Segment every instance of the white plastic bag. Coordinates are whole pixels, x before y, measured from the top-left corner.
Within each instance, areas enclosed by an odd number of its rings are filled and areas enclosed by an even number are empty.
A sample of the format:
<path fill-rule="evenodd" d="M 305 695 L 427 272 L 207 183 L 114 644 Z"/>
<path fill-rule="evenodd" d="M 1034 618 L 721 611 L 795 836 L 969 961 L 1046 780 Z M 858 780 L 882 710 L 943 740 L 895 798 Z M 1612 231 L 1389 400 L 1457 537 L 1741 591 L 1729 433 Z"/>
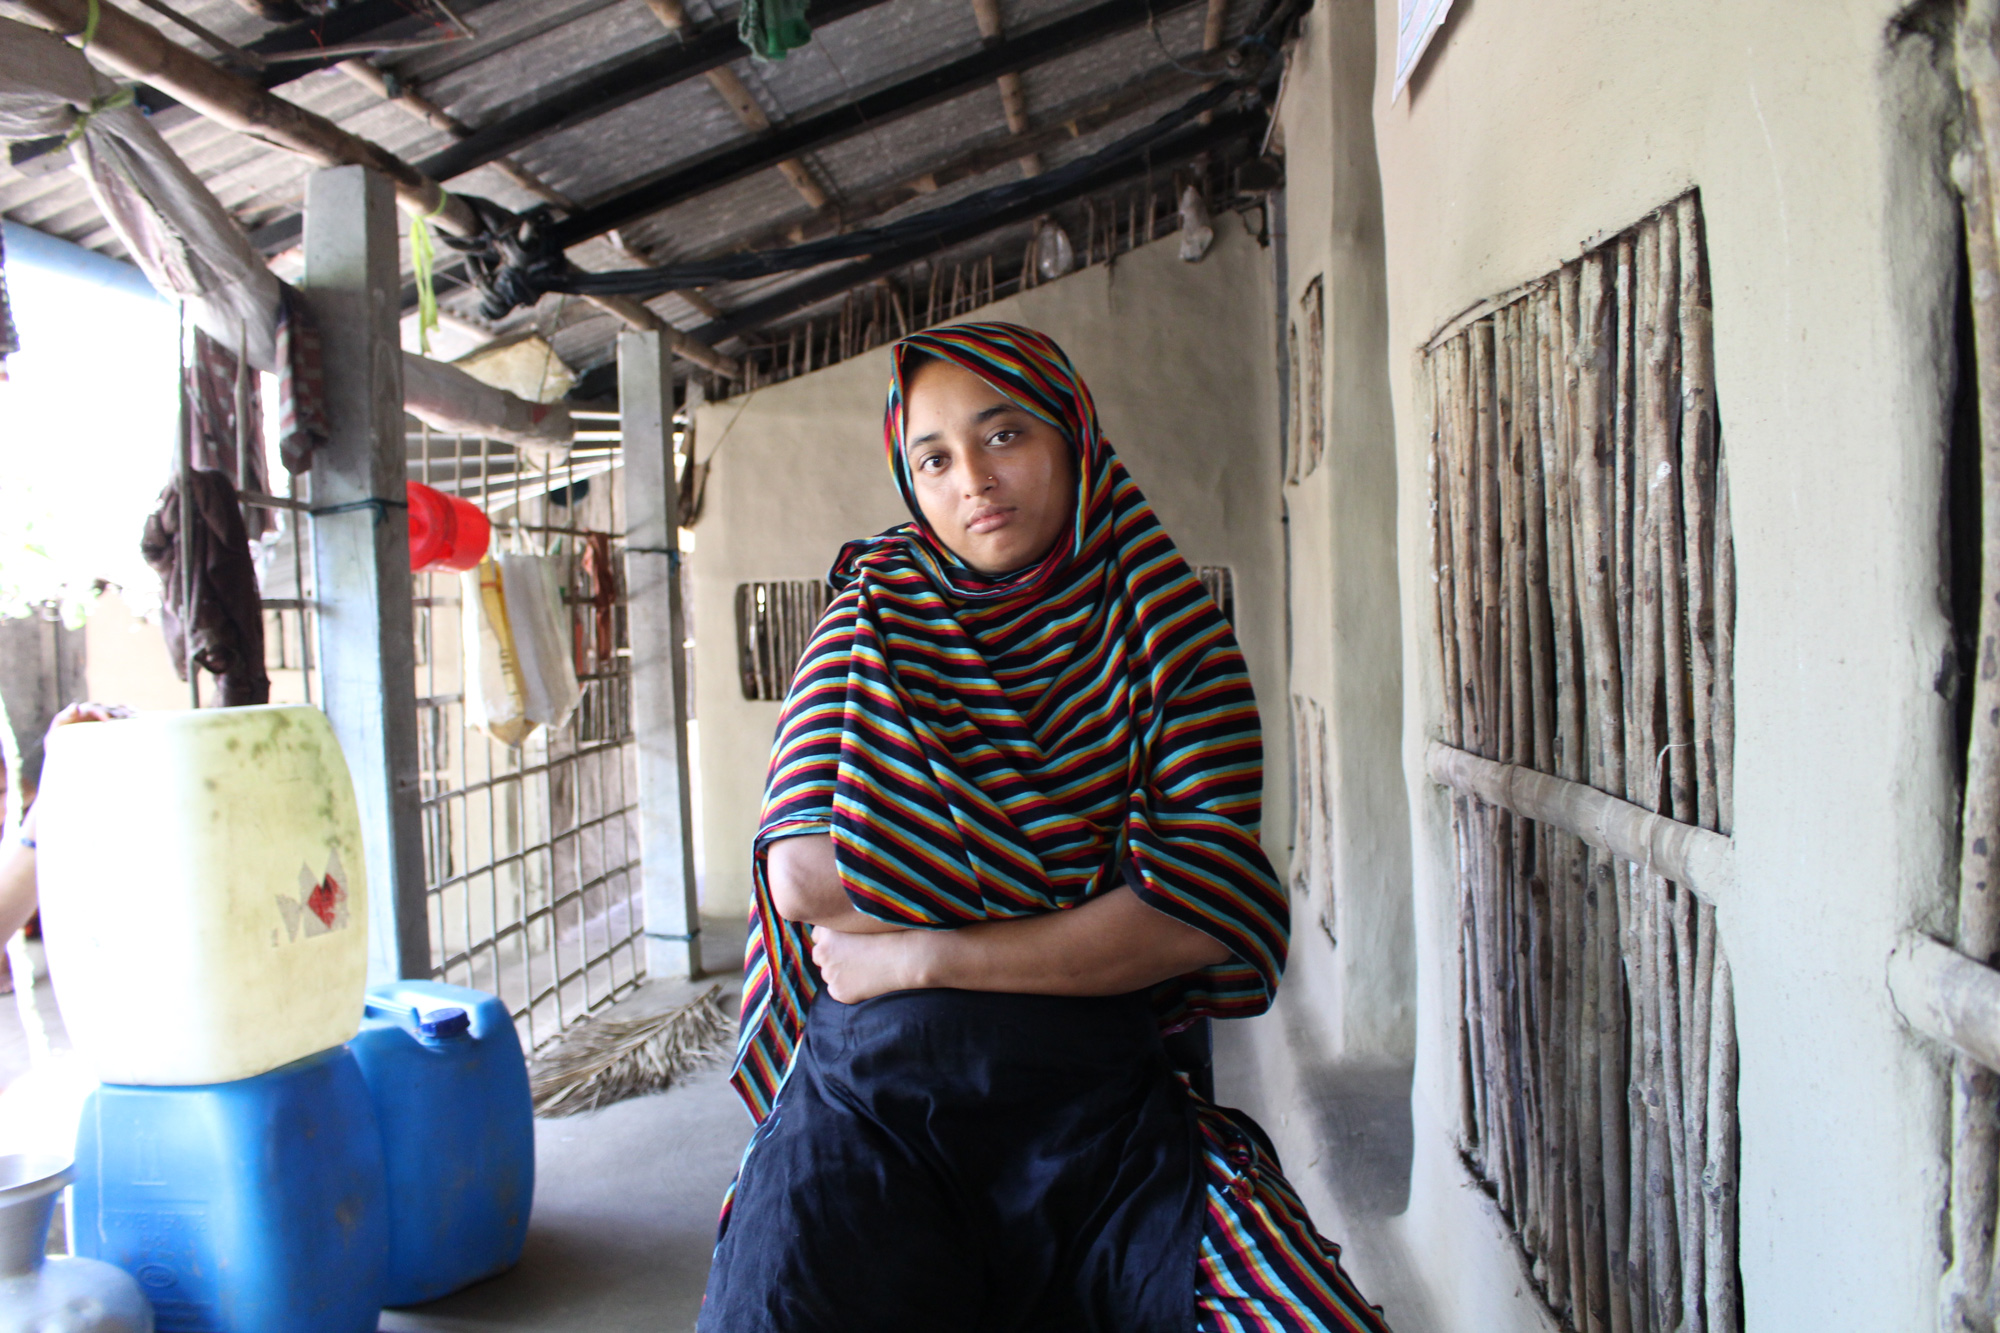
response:
<path fill-rule="evenodd" d="M 467 723 L 504 744 L 519 745 L 533 730 L 536 723 L 526 715 L 526 694 L 503 589 L 503 576 L 496 560 L 488 556 L 474 569 L 461 574 L 463 666 Z"/>
<path fill-rule="evenodd" d="M 498 559 L 504 585 L 506 612 L 523 689 L 526 718 L 557 729 L 567 723 L 583 693 L 574 671 L 572 633 L 569 614 L 561 599 L 563 560 L 557 557 L 504 553 Z"/>

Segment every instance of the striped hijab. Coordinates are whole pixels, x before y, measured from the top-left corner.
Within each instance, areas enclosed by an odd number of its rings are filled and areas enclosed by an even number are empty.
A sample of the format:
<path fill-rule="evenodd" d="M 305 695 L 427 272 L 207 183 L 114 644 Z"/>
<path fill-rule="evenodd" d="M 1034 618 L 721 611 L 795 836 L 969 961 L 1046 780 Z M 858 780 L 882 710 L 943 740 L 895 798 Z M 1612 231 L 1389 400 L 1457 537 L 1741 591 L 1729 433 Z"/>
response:
<path fill-rule="evenodd" d="M 829 576 L 836 592 L 791 681 L 771 760 L 757 842 L 740 1048 L 733 1081 L 760 1122 L 782 1085 L 817 985 L 805 932 L 774 911 L 765 868 L 769 842 L 792 834 L 831 833 L 844 885 L 859 910 L 890 921 L 940 927 L 1061 910 L 1127 883 L 1150 905 L 1227 943 L 1232 959 L 1158 987 L 1154 1003 L 1166 1031 L 1205 1016 L 1250 1016 L 1268 1007 L 1284 963 L 1289 928 L 1286 899 L 1258 842 L 1263 752 L 1256 705 L 1233 633 L 1101 435 L 1090 393 L 1054 341 L 1020 326 L 980 322 L 920 332 L 897 344 L 884 431 L 890 466 L 915 521 L 846 545 Z M 983 576 L 956 559 L 922 518 L 904 451 L 904 365 L 912 351 L 957 363 L 1060 430 L 1075 448 L 1079 493 L 1071 527 L 1039 564 L 1001 576 Z"/>

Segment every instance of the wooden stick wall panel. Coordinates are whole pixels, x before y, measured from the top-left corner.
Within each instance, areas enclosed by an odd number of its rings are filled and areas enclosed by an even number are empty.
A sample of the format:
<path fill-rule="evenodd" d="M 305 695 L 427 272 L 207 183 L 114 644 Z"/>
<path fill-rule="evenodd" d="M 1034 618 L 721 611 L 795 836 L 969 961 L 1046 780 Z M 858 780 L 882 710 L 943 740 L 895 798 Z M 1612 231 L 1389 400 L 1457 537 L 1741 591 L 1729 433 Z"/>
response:
<path fill-rule="evenodd" d="M 1427 349 L 1424 383 L 1431 402 L 1431 510 L 1439 670 L 1446 706 L 1432 770 L 1452 786 L 1461 942 L 1461 1104 L 1466 1158 L 1513 1225 L 1550 1306 L 1586 1333 L 1732 1333 L 1741 1327 L 1736 1230 L 1735 1038 L 1728 963 L 1717 936 L 1713 905 L 1676 875 L 1735 891 L 1727 840 L 1731 815 L 1733 555 L 1713 383 L 1709 304 L 1698 200 L 1690 193 L 1546 279 L 1459 321 Z"/>

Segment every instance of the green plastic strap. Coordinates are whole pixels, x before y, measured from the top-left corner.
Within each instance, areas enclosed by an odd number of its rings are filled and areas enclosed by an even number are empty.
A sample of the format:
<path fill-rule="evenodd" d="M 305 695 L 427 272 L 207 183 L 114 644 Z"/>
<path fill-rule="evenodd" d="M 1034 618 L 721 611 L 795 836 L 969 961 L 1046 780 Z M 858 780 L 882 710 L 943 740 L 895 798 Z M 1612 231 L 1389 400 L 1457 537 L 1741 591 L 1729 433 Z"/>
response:
<path fill-rule="evenodd" d="M 120 87 L 113 92 L 93 100 L 88 107 L 78 112 L 76 120 L 62 141 L 65 148 L 73 144 L 82 137 L 95 117 L 104 112 L 133 104 L 135 100 L 134 90 L 130 87 Z"/>
<path fill-rule="evenodd" d="M 438 216 L 448 204 L 451 196 L 441 189 L 438 206 L 428 213 L 412 215 L 410 235 L 410 250 L 418 296 L 420 349 L 425 356 L 430 354 L 429 332 L 440 325 L 434 283 L 435 254 L 429 219 Z"/>

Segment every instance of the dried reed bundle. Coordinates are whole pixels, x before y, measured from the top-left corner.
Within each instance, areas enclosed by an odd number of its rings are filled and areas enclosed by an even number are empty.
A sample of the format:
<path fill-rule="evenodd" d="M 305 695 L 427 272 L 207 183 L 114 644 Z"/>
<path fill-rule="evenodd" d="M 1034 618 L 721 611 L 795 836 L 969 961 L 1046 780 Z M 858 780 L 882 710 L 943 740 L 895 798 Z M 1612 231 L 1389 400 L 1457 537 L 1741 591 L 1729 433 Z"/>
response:
<path fill-rule="evenodd" d="M 721 999 L 720 984 L 688 1003 L 655 1016 L 625 1020 L 600 1018 L 589 1021 L 565 1038 L 551 1055 L 538 1063 L 531 1077 L 535 1115 L 554 1119 L 664 1090 L 692 1071 L 718 1063 L 734 1046 L 737 1022 Z"/>

